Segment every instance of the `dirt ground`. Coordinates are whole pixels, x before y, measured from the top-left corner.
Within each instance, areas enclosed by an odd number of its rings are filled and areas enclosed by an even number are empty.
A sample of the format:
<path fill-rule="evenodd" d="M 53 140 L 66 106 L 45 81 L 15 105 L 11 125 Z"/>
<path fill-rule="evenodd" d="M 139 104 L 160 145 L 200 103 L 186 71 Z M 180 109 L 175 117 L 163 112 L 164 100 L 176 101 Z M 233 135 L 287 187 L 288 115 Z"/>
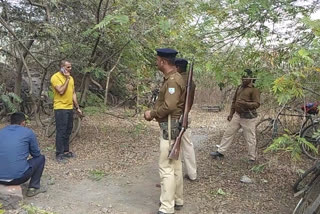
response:
<path fill-rule="evenodd" d="M 57 164 L 54 157 L 54 138 L 45 138 L 43 129 L 39 128 L 35 129 L 39 139 L 41 148 L 46 157 L 46 166 L 42 183 L 48 187 L 48 192 L 31 198 L 25 198 L 25 203 L 33 205 L 45 210 L 61 214 L 98 214 L 102 213 L 121 214 L 149 214 L 156 213 L 158 209 L 160 190 L 156 185 L 160 183 L 157 164 L 159 152 L 158 137 L 159 129 L 156 122 L 144 122 L 142 116 L 128 119 L 122 119 L 102 113 L 91 115 L 89 114 L 83 119 L 80 136 L 72 143 L 71 148 L 77 157 L 64 164 Z M 198 178 L 196 182 L 184 181 L 184 195 L 185 201 L 183 210 L 175 212 L 179 214 L 196 214 L 200 213 L 221 214 L 235 213 L 240 214 L 286 214 L 291 213 L 298 199 L 293 197 L 292 186 L 298 176 L 297 171 L 311 166 L 312 162 L 302 155 L 302 161 L 296 163 L 292 162 L 287 154 L 267 154 L 260 150 L 258 160 L 255 164 L 248 163 L 247 154 L 247 148 L 241 133 L 238 133 L 233 144 L 223 160 L 213 160 L 208 153 L 215 150 L 227 126 L 226 113 L 219 113 L 207 112 L 195 107 L 192 113 L 192 140 L 195 147 L 198 169 Z M 254 180 L 253 184 L 245 184 L 240 182 L 241 177 L 245 175 Z"/>

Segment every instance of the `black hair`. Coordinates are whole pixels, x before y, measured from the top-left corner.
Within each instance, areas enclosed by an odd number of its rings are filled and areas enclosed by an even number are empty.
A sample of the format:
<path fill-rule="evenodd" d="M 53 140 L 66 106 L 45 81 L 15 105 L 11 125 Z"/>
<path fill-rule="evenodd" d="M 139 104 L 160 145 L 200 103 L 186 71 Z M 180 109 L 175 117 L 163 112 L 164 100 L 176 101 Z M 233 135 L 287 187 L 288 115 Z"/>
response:
<path fill-rule="evenodd" d="M 245 69 L 244 72 L 245 72 L 247 77 L 251 77 L 252 75 L 252 71 L 249 69 Z"/>
<path fill-rule="evenodd" d="M 16 112 L 12 114 L 10 118 L 10 122 L 11 124 L 15 124 L 19 125 L 24 121 L 26 120 L 25 114 L 21 112 Z"/>
<path fill-rule="evenodd" d="M 178 71 L 182 73 L 187 71 L 187 66 L 183 65 L 177 65 L 176 63 L 176 67 L 178 68 Z"/>

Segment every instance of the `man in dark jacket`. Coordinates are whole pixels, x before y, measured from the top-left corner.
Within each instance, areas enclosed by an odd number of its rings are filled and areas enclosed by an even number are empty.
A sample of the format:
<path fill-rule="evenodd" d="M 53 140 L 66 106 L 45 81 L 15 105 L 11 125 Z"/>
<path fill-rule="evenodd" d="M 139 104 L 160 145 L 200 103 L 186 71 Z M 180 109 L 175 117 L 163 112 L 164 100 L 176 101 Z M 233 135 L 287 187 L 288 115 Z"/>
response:
<path fill-rule="evenodd" d="M 228 121 L 230 121 L 229 126 L 225 132 L 222 138 L 221 142 L 217 151 L 215 152 L 211 152 L 210 154 L 213 158 L 222 157 L 228 148 L 231 144 L 235 135 L 241 127 L 243 130 L 243 134 L 245 139 L 248 144 L 249 161 L 253 163 L 256 159 L 256 130 L 257 114 L 256 110 L 260 105 L 260 93 L 258 89 L 254 87 L 253 83 L 252 72 L 249 68 L 245 70 L 246 75 L 242 79 L 242 85 L 238 87 L 234 96 L 229 116 L 227 118 Z"/>

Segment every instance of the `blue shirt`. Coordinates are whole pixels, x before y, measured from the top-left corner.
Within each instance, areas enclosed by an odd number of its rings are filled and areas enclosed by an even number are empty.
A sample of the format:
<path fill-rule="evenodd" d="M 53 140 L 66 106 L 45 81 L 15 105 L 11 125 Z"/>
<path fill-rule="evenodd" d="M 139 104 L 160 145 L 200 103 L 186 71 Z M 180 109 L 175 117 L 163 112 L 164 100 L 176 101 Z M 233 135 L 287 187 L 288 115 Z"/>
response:
<path fill-rule="evenodd" d="M 4 128 L 0 130 L 0 179 L 5 180 L 20 178 L 26 170 L 30 167 L 27 160 L 30 153 L 32 157 L 36 157 L 40 156 L 40 150 L 38 146 L 38 142 L 36 136 L 32 130 L 23 126 L 17 125 L 9 125 Z"/>

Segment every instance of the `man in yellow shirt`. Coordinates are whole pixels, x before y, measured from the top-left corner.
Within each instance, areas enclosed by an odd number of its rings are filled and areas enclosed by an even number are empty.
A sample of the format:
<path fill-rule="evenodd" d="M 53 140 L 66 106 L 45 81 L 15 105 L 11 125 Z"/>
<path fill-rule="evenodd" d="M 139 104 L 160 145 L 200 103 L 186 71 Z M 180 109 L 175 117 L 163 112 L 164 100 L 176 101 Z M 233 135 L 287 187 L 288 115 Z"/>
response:
<path fill-rule="evenodd" d="M 63 60 L 60 64 L 60 71 L 56 72 L 51 78 L 51 83 L 54 94 L 54 109 L 56 124 L 56 160 L 59 162 L 64 162 L 66 158 L 70 158 L 75 157 L 73 153 L 69 151 L 69 138 L 71 134 L 73 126 L 73 107 L 75 107 L 78 113 L 82 114 L 78 104 L 76 95 L 74 87 L 74 80 L 71 74 L 72 67 L 70 62 Z"/>

